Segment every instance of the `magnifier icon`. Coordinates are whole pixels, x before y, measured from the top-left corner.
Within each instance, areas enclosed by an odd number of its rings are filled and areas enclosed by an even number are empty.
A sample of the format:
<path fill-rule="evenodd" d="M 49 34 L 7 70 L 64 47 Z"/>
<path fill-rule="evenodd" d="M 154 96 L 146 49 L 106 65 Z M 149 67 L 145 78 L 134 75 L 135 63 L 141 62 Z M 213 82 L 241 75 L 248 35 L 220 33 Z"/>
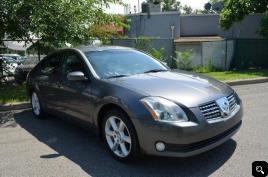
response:
<path fill-rule="evenodd" d="M 264 176 L 264 173 L 262 169 L 262 166 L 256 166 L 256 171 L 263 174 Z"/>

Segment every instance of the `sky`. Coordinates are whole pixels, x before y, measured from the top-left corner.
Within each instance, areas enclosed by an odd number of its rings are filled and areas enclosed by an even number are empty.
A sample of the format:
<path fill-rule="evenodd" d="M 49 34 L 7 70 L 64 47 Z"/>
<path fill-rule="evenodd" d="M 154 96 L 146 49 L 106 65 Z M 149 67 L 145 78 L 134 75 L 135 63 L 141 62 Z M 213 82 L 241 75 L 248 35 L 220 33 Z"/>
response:
<path fill-rule="evenodd" d="M 183 4 L 181 5 L 186 5 L 190 6 L 194 9 L 202 9 L 204 8 L 204 4 L 208 2 L 210 0 L 178 0 Z M 110 8 L 106 9 L 106 12 L 111 13 L 124 13 L 124 7 L 123 7 L 119 5 L 110 5 Z M 140 4 L 144 1 L 146 0 L 123 0 L 124 3 L 129 4 L 130 8 L 130 10 L 133 14 L 134 10 L 134 6 L 138 7 L 137 6 L 139 1 Z"/>

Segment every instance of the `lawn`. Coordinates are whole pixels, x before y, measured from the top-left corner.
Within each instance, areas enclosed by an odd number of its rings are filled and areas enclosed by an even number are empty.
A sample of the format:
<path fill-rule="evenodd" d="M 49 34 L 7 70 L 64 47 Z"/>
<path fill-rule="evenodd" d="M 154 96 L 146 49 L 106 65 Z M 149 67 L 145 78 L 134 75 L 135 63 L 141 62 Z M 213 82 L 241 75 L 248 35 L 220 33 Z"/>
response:
<path fill-rule="evenodd" d="M 268 77 L 268 69 L 266 70 L 254 70 L 236 71 L 229 71 L 209 72 L 205 72 L 201 74 L 207 75 L 211 77 L 215 78 L 222 81 L 229 81 L 238 80 L 251 79 L 255 78 Z"/>
<path fill-rule="evenodd" d="M 0 104 L 14 103 L 17 102 L 24 102 L 28 101 L 28 99 L 26 95 L 26 90 L 25 85 L 0 85 Z"/>

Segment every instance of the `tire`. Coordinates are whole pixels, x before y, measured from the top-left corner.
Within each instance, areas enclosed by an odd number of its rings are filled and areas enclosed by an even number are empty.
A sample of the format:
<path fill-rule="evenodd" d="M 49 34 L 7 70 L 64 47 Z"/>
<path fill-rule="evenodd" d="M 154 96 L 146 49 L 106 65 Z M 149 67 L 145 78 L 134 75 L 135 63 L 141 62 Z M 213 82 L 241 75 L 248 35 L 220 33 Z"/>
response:
<path fill-rule="evenodd" d="M 114 110 L 109 111 L 104 115 L 102 123 L 102 137 L 104 141 L 105 145 L 108 150 L 116 160 L 118 160 L 122 162 L 127 162 L 137 160 L 140 155 L 138 139 L 133 125 L 128 116 L 122 111 L 117 109 L 112 109 Z"/>
<path fill-rule="evenodd" d="M 38 95 L 37 92 L 33 91 L 31 94 L 31 102 L 32 112 L 35 117 L 39 119 L 41 119 L 45 117 L 45 115 L 44 111 L 42 107 L 42 103 L 41 103 Z"/>

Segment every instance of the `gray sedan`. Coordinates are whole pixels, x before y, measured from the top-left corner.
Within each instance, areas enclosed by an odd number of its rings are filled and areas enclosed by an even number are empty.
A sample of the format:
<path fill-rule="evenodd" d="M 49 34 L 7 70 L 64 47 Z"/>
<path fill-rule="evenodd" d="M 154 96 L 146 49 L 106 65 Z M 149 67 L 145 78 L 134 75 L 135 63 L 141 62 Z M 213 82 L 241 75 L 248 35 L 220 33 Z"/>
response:
<path fill-rule="evenodd" d="M 46 56 L 29 74 L 27 80 L 27 90 L 31 99 L 33 114 L 38 118 L 43 118 L 47 113 L 77 121 L 83 125 L 89 125 L 103 140 L 108 150 L 117 160 L 126 161 L 135 159 L 142 154 L 179 157 L 187 157 L 207 151 L 225 142 L 238 131 L 242 122 L 242 104 L 240 99 L 233 89 L 217 80 L 193 73 L 178 70 L 174 72 L 147 54 L 133 49 L 121 47 L 93 47 L 82 49 L 63 49 Z"/>

